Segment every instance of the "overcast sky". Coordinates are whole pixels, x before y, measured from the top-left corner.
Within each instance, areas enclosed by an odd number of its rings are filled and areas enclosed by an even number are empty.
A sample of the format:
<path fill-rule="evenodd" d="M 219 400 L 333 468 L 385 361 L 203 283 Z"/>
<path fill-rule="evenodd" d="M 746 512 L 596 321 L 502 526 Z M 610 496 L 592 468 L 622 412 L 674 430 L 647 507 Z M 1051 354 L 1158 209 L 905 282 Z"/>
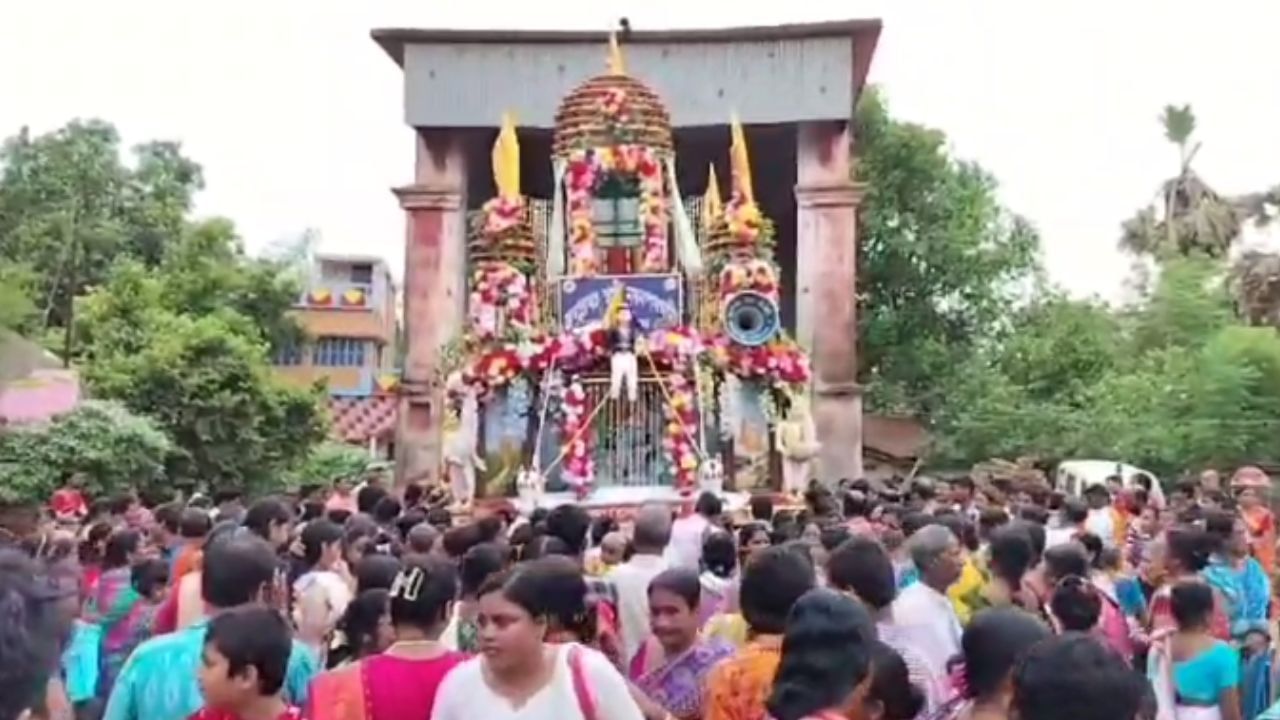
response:
<path fill-rule="evenodd" d="M 373 26 L 608 29 L 624 14 L 636 29 L 761 24 L 880 16 L 885 23 L 870 78 L 885 87 L 896 115 L 945 129 L 957 154 L 980 161 L 1000 179 L 1002 201 L 1040 227 L 1051 277 L 1076 293 L 1117 297 L 1129 264 L 1113 249 L 1120 221 L 1148 199 L 1177 162 L 1155 119 L 1165 103 L 1191 102 L 1199 117 L 1202 148 L 1197 167 L 1223 193 L 1241 192 L 1280 184 L 1280 95 L 1274 82 L 1280 62 L 1280 1 L 1129 0 L 1054 2 L 944 0 L 735 2 L 552 0 L 514 4 L 480 0 L 221 0 L 217 2 L 0 0 L 0 132 L 7 136 L 24 124 L 45 132 L 74 117 L 97 116 L 116 123 L 129 143 L 155 138 L 176 139 L 204 166 L 208 189 L 199 197 L 198 211 L 234 218 L 251 250 L 315 226 L 323 235 L 322 251 L 381 253 L 400 276 L 404 219 L 388 189 L 412 179 L 412 134 L 401 122 L 401 71 L 368 37 Z"/>

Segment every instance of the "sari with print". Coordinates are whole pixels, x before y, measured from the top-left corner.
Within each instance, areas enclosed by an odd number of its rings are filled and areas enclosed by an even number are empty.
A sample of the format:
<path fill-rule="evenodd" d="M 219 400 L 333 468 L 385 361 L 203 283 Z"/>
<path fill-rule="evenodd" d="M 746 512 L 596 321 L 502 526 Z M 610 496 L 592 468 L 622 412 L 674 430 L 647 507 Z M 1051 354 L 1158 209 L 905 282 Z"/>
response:
<path fill-rule="evenodd" d="M 140 596 L 132 586 L 130 567 L 110 569 L 102 573 L 86 610 L 86 621 L 96 624 L 100 627 L 102 634 L 98 691 L 99 697 L 106 697 L 130 652 L 144 639 L 151 626 L 150 621 L 155 615 L 154 611 L 149 613 L 139 612 L 140 607 L 145 608 Z"/>
<path fill-rule="evenodd" d="M 764 720 L 767 716 L 765 705 L 770 694 L 781 657 L 782 636 L 776 635 L 763 635 L 756 637 L 740 650 L 713 666 L 706 676 L 703 715 L 704 720 Z"/>
<path fill-rule="evenodd" d="M 679 655 L 663 662 L 654 659 L 663 652 L 651 638 L 641 647 L 630 663 L 629 676 L 640 690 L 674 717 L 682 720 L 702 718 L 703 687 L 707 674 L 716 663 L 734 653 L 733 646 L 721 642 L 697 640 L 692 647 Z"/>
<path fill-rule="evenodd" d="M 1204 579 L 1221 596 L 1229 622 L 1232 636 L 1239 639 L 1251 631 L 1267 632 L 1271 590 L 1270 580 L 1256 559 L 1248 557 L 1238 566 L 1229 558 L 1217 554 L 1201 572 Z"/>

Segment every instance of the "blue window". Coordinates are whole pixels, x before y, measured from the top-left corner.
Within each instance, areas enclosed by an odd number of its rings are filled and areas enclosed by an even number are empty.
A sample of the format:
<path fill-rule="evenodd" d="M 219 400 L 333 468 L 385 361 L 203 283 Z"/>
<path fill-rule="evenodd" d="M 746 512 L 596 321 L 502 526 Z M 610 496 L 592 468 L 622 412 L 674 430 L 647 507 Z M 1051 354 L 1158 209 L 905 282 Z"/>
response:
<path fill-rule="evenodd" d="M 302 364 L 303 351 L 299 345 L 291 343 L 281 347 L 276 350 L 274 361 L 277 366 L 297 366 Z"/>
<path fill-rule="evenodd" d="M 364 365 L 366 341 L 354 338 L 332 337 L 322 337 L 315 343 L 312 357 L 313 365 L 328 367 L 360 367 Z"/>

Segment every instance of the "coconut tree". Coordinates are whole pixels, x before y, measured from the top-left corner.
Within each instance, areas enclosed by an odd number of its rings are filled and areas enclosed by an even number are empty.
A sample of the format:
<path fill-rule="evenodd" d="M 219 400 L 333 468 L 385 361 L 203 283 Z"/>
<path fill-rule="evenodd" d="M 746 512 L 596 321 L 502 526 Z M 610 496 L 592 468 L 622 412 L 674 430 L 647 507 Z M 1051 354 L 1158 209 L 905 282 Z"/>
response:
<path fill-rule="evenodd" d="M 1178 148 L 1179 161 L 1177 174 L 1162 183 L 1157 198 L 1153 204 L 1138 211 L 1135 216 L 1123 223 L 1119 245 L 1123 250 L 1136 254 L 1158 258 L 1174 255 L 1186 256 L 1196 254 L 1217 258 L 1224 257 L 1241 231 L 1241 215 L 1235 202 L 1218 194 L 1192 169 L 1192 163 L 1201 146 L 1199 142 L 1191 142 L 1197 121 L 1190 105 L 1177 106 L 1167 105 L 1160 118 L 1166 138 Z"/>

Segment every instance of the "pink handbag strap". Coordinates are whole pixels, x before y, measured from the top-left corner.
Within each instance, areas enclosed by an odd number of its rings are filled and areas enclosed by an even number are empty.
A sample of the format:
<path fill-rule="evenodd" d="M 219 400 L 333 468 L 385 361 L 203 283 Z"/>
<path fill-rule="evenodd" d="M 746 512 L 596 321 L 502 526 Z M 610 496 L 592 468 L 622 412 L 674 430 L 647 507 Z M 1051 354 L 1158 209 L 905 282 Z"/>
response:
<path fill-rule="evenodd" d="M 586 678 L 583 662 L 583 649 L 577 645 L 571 645 L 568 651 L 567 661 L 570 669 L 574 693 L 581 712 L 585 720 L 597 720 L 596 705 Z"/>

